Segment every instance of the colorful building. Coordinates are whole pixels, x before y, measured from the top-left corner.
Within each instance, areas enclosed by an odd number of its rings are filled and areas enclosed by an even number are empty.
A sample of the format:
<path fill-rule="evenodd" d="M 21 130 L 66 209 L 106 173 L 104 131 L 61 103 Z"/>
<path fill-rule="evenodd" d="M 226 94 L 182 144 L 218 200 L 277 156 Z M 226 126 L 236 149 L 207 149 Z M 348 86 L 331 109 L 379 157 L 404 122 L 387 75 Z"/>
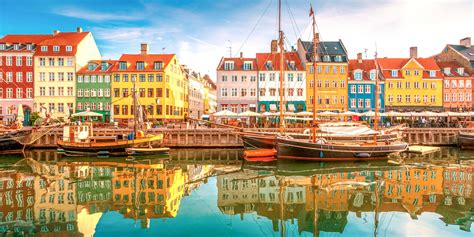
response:
<path fill-rule="evenodd" d="M 258 68 L 258 112 L 273 111 L 279 111 L 280 97 L 280 53 L 277 49 L 277 41 L 273 39 L 270 53 L 256 53 Z M 306 77 L 304 67 L 297 52 L 284 52 L 284 91 L 283 96 L 285 104 L 285 110 L 293 112 L 306 111 Z"/>
<path fill-rule="evenodd" d="M 133 121 L 134 116 L 133 99 L 133 89 L 135 83 L 138 105 L 148 121 L 156 121 L 183 120 L 188 111 L 188 83 L 181 68 L 179 61 L 175 54 L 148 54 L 148 44 L 141 44 L 141 54 L 123 54 L 113 68 L 112 93 L 112 111 L 114 120 L 124 122 Z"/>
<path fill-rule="evenodd" d="M 75 93 L 76 89 L 75 74 L 79 69 L 86 65 L 88 61 L 102 58 L 91 32 L 83 32 L 79 26 L 76 32 L 63 32 L 55 31 L 52 37 L 42 41 L 37 45 L 37 49 L 34 54 L 34 111 L 43 113 L 47 112 L 58 118 L 63 118 L 67 117 L 68 113 L 74 112 L 76 99 Z"/>
<path fill-rule="evenodd" d="M 396 110 L 401 111 L 421 111 L 426 110 L 437 111 L 441 111 L 443 107 L 443 96 L 442 92 L 443 82 L 442 74 L 436 62 L 433 58 L 417 58 L 417 47 L 412 47 L 410 50 L 410 58 L 381 58 L 376 60 L 379 64 L 381 73 L 380 75 L 382 80 L 386 80 L 384 84 L 385 88 L 384 92 L 385 96 L 385 110 L 388 111 Z"/>
<path fill-rule="evenodd" d="M 203 100 L 204 88 L 203 80 L 200 74 L 192 70 L 184 65 L 182 65 L 184 74 L 188 83 L 188 96 L 189 110 L 188 117 L 195 119 L 201 119 L 204 112 L 204 104 Z"/>
<path fill-rule="evenodd" d="M 470 70 L 474 70 L 474 47 L 471 43 L 471 37 L 468 37 L 461 39 L 458 45 L 451 44 L 447 44 L 440 54 L 434 56 L 438 62 L 450 62 L 455 61 L 459 63 L 463 67 Z"/>
<path fill-rule="evenodd" d="M 443 97 L 444 95 L 443 106 L 445 111 L 471 111 L 473 107 L 472 96 L 473 89 L 472 84 L 474 80 L 474 74 L 457 62 L 453 61 L 451 62 L 438 62 L 438 66 L 439 66 L 442 72 L 443 76 Z"/>
<path fill-rule="evenodd" d="M 357 112 L 361 113 L 375 110 L 375 90 L 376 86 L 375 84 L 376 74 L 375 59 L 362 59 L 362 54 L 359 52 L 357 60 L 349 60 L 348 83 L 348 111 Z M 379 111 L 384 112 L 384 82 L 379 79 Z"/>
<path fill-rule="evenodd" d="M 204 88 L 204 97 L 203 101 L 204 105 L 204 113 L 207 114 L 211 114 L 217 112 L 217 87 L 215 83 L 212 80 L 209 75 L 205 74 L 203 78 Z"/>
<path fill-rule="evenodd" d="M 23 108 L 25 125 L 29 123 L 30 114 L 33 110 L 34 68 L 33 54 L 37 48 L 37 44 L 53 35 L 7 35 L 0 39 L 0 123 L 11 123 L 15 118 L 14 114 L 17 114 L 18 105 L 21 104 Z"/>
<path fill-rule="evenodd" d="M 238 58 L 222 58 L 217 68 L 217 94 L 218 110 L 229 110 L 235 113 L 243 112 L 248 110 L 255 111 L 257 110 L 257 63 L 255 58 L 244 58 L 242 52 Z"/>
<path fill-rule="evenodd" d="M 103 121 L 110 121 L 111 113 L 110 115 L 111 105 L 111 87 L 112 69 L 117 61 L 113 60 L 93 60 L 88 62 L 88 64 L 80 69 L 76 74 L 76 112 L 80 112 L 90 110 L 102 114 Z"/>
<path fill-rule="evenodd" d="M 348 61 L 347 52 L 344 45 L 341 40 L 337 41 L 327 41 L 319 42 L 318 49 L 317 48 L 318 58 L 316 64 L 316 84 L 314 78 L 313 55 L 313 42 L 299 40 L 297 44 L 298 53 L 306 70 L 306 89 L 306 103 L 308 106 L 308 111 L 312 111 L 313 107 L 314 86 L 316 86 L 316 100 L 315 104 L 318 111 L 329 111 L 342 112 L 347 110 L 347 98 L 348 94 L 347 85 L 347 81 Z"/>

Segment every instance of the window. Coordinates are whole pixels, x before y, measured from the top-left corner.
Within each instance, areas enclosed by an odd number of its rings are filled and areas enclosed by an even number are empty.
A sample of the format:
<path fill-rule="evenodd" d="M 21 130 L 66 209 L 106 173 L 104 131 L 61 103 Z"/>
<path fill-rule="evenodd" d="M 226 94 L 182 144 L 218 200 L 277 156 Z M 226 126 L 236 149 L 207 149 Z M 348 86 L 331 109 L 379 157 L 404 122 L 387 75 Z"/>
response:
<path fill-rule="evenodd" d="M 415 96 L 414 94 L 414 101 L 415 103 L 419 103 L 420 101 L 420 97 L 417 93 Z"/>
<path fill-rule="evenodd" d="M 154 74 L 148 74 L 148 82 L 154 82 Z"/>
<path fill-rule="evenodd" d="M 42 52 L 46 52 L 48 50 L 48 46 L 41 46 L 41 50 Z"/>
<path fill-rule="evenodd" d="M 119 70 L 126 70 L 127 68 L 127 62 L 122 62 L 124 61 L 120 62 L 119 63 Z"/>
<path fill-rule="evenodd" d="M 410 103 L 411 102 L 411 98 L 410 95 L 406 95 L 405 97 L 406 101 L 406 103 Z"/>
<path fill-rule="evenodd" d="M 64 73 L 62 72 L 58 72 L 58 81 L 64 81 Z"/>
<path fill-rule="evenodd" d="M 124 82 L 128 82 L 128 80 L 129 74 L 123 74 L 122 77 L 122 81 Z"/>
<path fill-rule="evenodd" d="M 288 96 L 293 96 L 294 94 L 294 88 L 288 88 Z"/>
<path fill-rule="evenodd" d="M 321 66 L 317 66 L 317 73 L 320 74 L 322 73 L 322 67 Z"/>
<path fill-rule="evenodd" d="M 55 52 L 59 52 L 60 48 L 60 46 L 53 46 L 53 51 Z"/>
<path fill-rule="evenodd" d="M 104 92 L 104 96 L 106 97 L 110 97 L 110 89 L 105 89 Z"/>
<path fill-rule="evenodd" d="M 256 95 L 256 89 L 255 88 L 251 88 L 250 91 L 250 96 L 255 97 Z"/>
<path fill-rule="evenodd" d="M 409 76 L 411 71 L 409 70 L 405 70 L 405 75 L 408 76 Z"/>
<path fill-rule="evenodd" d="M 84 78 L 84 83 L 89 83 L 90 81 L 90 76 L 89 75 L 85 75 Z"/>
<path fill-rule="evenodd" d="M 291 82 L 293 81 L 294 77 L 295 76 L 291 73 L 290 72 L 287 76 L 287 80 Z"/>
<path fill-rule="evenodd" d="M 414 70 L 414 74 L 415 76 L 419 76 L 419 70 Z"/>
<path fill-rule="evenodd" d="M 363 99 L 358 99 L 358 106 L 356 107 L 360 108 L 363 108 Z"/>
<path fill-rule="evenodd" d="M 22 88 L 17 88 L 16 91 L 16 98 L 22 98 L 23 90 Z"/>
<path fill-rule="evenodd" d="M 467 102 L 471 102 L 472 100 L 472 94 L 470 93 L 466 93 L 466 100 Z"/>
<path fill-rule="evenodd" d="M 323 81 L 319 80 L 317 82 L 317 87 L 320 88 L 322 87 L 322 82 Z"/>
<path fill-rule="evenodd" d="M 397 95 L 397 102 L 400 103 L 402 102 L 402 95 Z"/>
<path fill-rule="evenodd" d="M 452 80 L 451 82 L 451 86 L 453 89 L 457 88 L 457 81 L 456 80 Z"/>
<path fill-rule="evenodd" d="M 330 86 L 330 81 L 329 80 L 325 80 L 325 88 L 329 88 Z"/>
<path fill-rule="evenodd" d="M 298 73 L 297 76 L 297 80 L 298 82 L 302 82 L 303 80 L 303 73 Z"/>
<path fill-rule="evenodd" d="M 423 95 L 423 102 L 426 103 L 428 102 L 428 96 L 427 95 Z"/>
<path fill-rule="evenodd" d="M 128 95 L 128 88 L 122 88 L 122 97 L 128 97 L 129 93 Z"/>
<path fill-rule="evenodd" d="M 397 70 L 391 70 L 391 76 L 394 77 L 398 77 L 398 73 Z"/>
<path fill-rule="evenodd" d="M 357 93 L 356 92 L 356 85 L 351 85 L 350 88 L 350 92 L 353 94 Z"/>
<path fill-rule="evenodd" d="M 70 96 L 74 96 L 73 91 L 73 87 L 67 87 L 67 95 Z M 73 106 L 69 107 L 72 108 L 72 107 Z"/>
<path fill-rule="evenodd" d="M 84 97 L 90 97 L 90 90 L 88 89 L 84 89 Z"/>
<path fill-rule="evenodd" d="M 392 95 L 388 95 L 388 102 L 393 103 L 394 101 L 394 96 Z"/>
<path fill-rule="evenodd" d="M 427 82 L 424 82 L 422 83 L 423 89 L 428 89 L 428 83 Z"/>
<path fill-rule="evenodd" d="M 337 81 L 335 80 L 332 81 L 332 86 L 333 88 L 337 88 Z"/>
<path fill-rule="evenodd" d="M 21 56 L 17 56 L 16 59 L 16 66 L 22 66 L 22 57 Z"/>
<path fill-rule="evenodd" d="M 436 96 L 434 95 L 432 95 L 430 99 L 431 99 L 431 103 L 435 103 L 436 101 Z"/>
<path fill-rule="evenodd" d="M 330 56 L 328 55 L 324 55 L 323 57 L 323 61 L 326 62 L 330 62 Z"/>
<path fill-rule="evenodd" d="M 246 82 L 247 80 L 247 76 L 241 76 L 241 82 Z"/>
<path fill-rule="evenodd" d="M 437 90 L 436 89 L 436 82 L 431 82 L 431 87 L 430 85 L 431 89 Z"/>
<path fill-rule="evenodd" d="M 49 87 L 49 94 L 47 95 L 52 96 L 56 95 L 55 94 L 55 90 L 54 87 Z"/>
<path fill-rule="evenodd" d="M 458 84 L 458 88 L 464 88 L 464 80 L 459 80 Z"/>
<path fill-rule="evenodd" d="M 432 70 L 429 71 L 429 76 L 432 77 L 436 77 L 436 71 Z"/>
<path fill-rule="evenodd" d="M 155 62 L 154 63 L 154 69 L 157 70 L 161 70 L 163 66 L 163 62 L 159 61 Z"/>
<path fill-rule="evenodd" d="M 363 88 L 365 88 L 361 85 L 359 85 L 358 88 L 358 93 L 363 93 Z"/>
<path fill-rule="evenodd" d="M 247 95 L 247 89 L 243 88 L 241 88 L 241 97 L 246 97 Z"/>
<path fill-rule="evenodd" d="M 54 72 L 49 72 L 49 81 L 55 81 L 55 76 Z"/>
<path fill-rule="evenodd" d="M 354 78 L 357 80 L 361 80 L 362 78 L 362 73 L 359 71 L 358 71 L 354 73 Z"/>
<path fill-rule="evenodd" d="M 325 66 L 324 74 L 325 72 L 325 74 L 329 74 L 330 70 L 330 66 Z"/>
<path fill-rule="evenodd" d="M 227 88 L 221 88 L 221 96 L 223 97 L 227 97 L 228 95 Z"/>
<path fill-rule="evenodd" d="M 26 66 L 32 66 L 33 64 L 33 58 L 31 56 L 27 56 L 26 59 Z"/>
<path fill-rule="evenodd" d="M 40 96 L 45 96 L 45 87 L 40 87 L 40 94 L 39 92 Z"/>
<path fill-rule="evenodd" d="M 231 96 L 233 97 L 237 97 L 238 92 L 237 94 L 237 88 L 232 88 L 231 91 Z"/>
<path fill-rule="evenodd" d="M 333 66 L 332 68 L 332 72 L 333 74 L 337 74 L 337 70 L 338 71 L 336 66 Z"/>
<path fill-rule="evenodd" d="M 350 104 L 351 108 L 355 108 L 356 107 L 356 103 L 355 99 L 351 99 L 350 102 Z"/>
<path fill-rule="evenodd" d="M 452 101 L 455 102 L 457 101 L 457 95 L 458 94 L 454 93 L 452 95 Z"/>
<path fill-rule="evenodd" d="M 137 62 L 136 67 L 137 70 L 144 70 L 144 62 Z"/>
<path fill-rule="evenodd" d="M 74 76 L 72 72 L 68 72 L 67 75 L 67 81 L 73 81 L 73 76 Z"/>
<path fill-rule="evenodd" d="M 464 102 L 464 93 L 459 93 L 459 102 Z"/>
<path fill-rule="evenodd" d="M 414 85 L 415 90 L 416 89 L 420 89 L 420 87 L 419 82 L 415 82 L 413 83 Z"/>
<path fill-rule="evenodd" d="M 259 92 L 259 96 L 265 96 L 266 90 L 265 88 L 260 88 Z"/>
<path fill-rule="evenodd" d="M 58 87 L 58 96 L 64 96 L 64 87 Z"/>
<path fill-rule="evenodd" d="M 270 96 L 276 96 L 276 89 L 274 88 L 270 88 L 269 91 Z"/>
<path fill-rule="evenodd" d="M 273 69 L 272 65 L 272 61 L 267 61 L 265 64 L 265 68 L 268 70 L 272 70 Z"/>
<path fill-rule="evenodd" d="M 250 62 L 244 62 L 243 66 L 243 70 L 251 70 L 252 66 L 252 63 Z"/>
<path fill-rule="evenodd" d="M 160 74 L 156 74 L 156 82 L 162 82 L 162 75 Z"/>
<path fill-rule="evenodd" d="M 141 82 L 145 82 L 146 81 L 145 78 L 145 74 L 139 74 L 139 81 Z"/>
<path fill-rule="evenodd" d="M 23 82 L 23 73 L 21 72 L 16 72 L 16 82 Z"/>
<path fill-rule="evenodd" d="M 54 66 L 55 64 L 55 59 L 53 58 L 49 58 L 48 61 L 48 66 Z"/>
<path fill-rule="evenodd" d="M 237 82 L 237 76 L 236 75 L 232 75 L 231 79 L 232 77 L 232 82 Z"/>
<path fill-rule="evenodd" d="M 406 82 L 406 86 L 405 87 L 406 89 L 410 89 L 411 82 L 410 84 L 410 82 Z"/>
<path fill-rule="evenodd" d="M 33 89 L 31 88 L 27 88 L 26 93 L 26 97 L 29 98 L 33 98 Z"/>
<path fill-rule="evenodd" d="M 74 66 L 74 58 L 70 57 L 68 58 L 67 59 L 67 66 Z"/>
<path fill-rule="evenodd" d="M 366 85 L 365 88 L 365 92 L 366 94 L 370 94 L 371 92 L 370 85 Z"/>
<path fill-rule="evenodd" d="M 73 51 L 72 50 L 72 46 L 68 45 L 66 47 L 66 51 L 69 52 Z"/>
<path fill-rule="evenodd" d="M 298 88 L 297 91 L 297 95 L 299 96 L 303 96 L 303 89 L 302 88 Z"/>
<path fill-rule="evenodd" d="M 365 99 L 365 108 L 370 108 L 371 107 L 371 103 L 370 99 Z"/>
<path fill-rule="evenodd" d="M 255 82 L 256 80 L 256 76 L 250 76 L 250 80 L 251 82 Z"/>
<path fill-rule="evenodd" d="M 228 61 L 227 60 L 224 64 L 224 70 L 234 70 L 234 62 Z"/>
<path fill-rule="evenodd" d="M 269 81 L 275 81 L 275 73 L 270 73 L 269 76 Z"/>
<path fill-rule="evenodd" d="M 445 101 L 448 102 L 450 101 L 450 94 L 449 93 L 445 93 L 444 95 L 445 97 Z"/>
<path fill-rule="evenodd" d="M 340 74 L 344 74 L 345 72 L 345 68 L 346 67 L 342 66 L 340 68 Z"/>
<path fill-rule="evenodd" d="M 397 83 L 397 88 L 400 89 L 402 88 L 402 82 L 400 81 L 398 82 Z"/>

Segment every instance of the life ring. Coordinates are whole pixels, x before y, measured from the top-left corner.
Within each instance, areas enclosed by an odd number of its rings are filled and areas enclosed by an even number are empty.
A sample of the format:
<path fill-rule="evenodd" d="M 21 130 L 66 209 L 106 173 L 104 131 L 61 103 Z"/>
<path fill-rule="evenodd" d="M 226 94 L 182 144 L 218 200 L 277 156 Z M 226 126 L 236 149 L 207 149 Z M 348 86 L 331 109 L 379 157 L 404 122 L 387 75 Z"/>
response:
<path fill-rule="evenodd" d="M 316 140 L 316 144 L 327 144 L 328 143 L 326 139 L 324 138 L 319 138 Z"/>

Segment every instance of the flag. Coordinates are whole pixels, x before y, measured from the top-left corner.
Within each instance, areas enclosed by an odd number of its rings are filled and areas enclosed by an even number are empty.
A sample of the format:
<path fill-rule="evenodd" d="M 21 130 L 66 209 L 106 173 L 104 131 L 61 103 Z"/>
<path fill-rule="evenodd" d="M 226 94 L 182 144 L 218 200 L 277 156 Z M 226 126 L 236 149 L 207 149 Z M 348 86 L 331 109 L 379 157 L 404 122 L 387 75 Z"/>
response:
<path fill-rule="evenodd" d="M 313 11 L 311 3 L 310 6 L 310 10 L 309 17 L 313 16 L 314 12 Z"/>

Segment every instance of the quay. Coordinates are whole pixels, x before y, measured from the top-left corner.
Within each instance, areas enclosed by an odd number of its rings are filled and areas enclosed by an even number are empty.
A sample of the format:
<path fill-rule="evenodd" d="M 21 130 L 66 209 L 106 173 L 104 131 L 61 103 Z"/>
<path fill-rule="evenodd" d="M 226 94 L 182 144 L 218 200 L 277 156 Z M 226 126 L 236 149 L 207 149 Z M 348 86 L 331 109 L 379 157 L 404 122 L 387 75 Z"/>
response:
<path fill-rule="evenodd" d="M 230 129 L 215 128 L 197 129 L 175 129 L 160 128 L 156 129 L 151 129 L 146 132 L 154 134 L 164 133 L 164 146 L 172 148 L 239 148 L 243 147 L 242 141 L 237 133 Z M 402 131 L 403 140 L 411 145 L 442 146 L 452 146 L 457 144 L 457 135 L 460 131 L 467 132 L 474 132 L 474 129 L 468 128 L 407 128 Z M 56 148 L 56 142 L 62 138 L 62 129 L 54 129 L 49 133 L 36 141 L 31 148 Z M 116 129 L 110 129 L 101 128 L 93 130 L 96 136 L 111 136 L 129 134 L 131 129 L 120 128 Z M 268 128 L 243 129 L 247 131 L 276 132 L 278 129 Z M 295 128 L 286 131 L 292 133 L 304 132 L 302 128 Z"/>

